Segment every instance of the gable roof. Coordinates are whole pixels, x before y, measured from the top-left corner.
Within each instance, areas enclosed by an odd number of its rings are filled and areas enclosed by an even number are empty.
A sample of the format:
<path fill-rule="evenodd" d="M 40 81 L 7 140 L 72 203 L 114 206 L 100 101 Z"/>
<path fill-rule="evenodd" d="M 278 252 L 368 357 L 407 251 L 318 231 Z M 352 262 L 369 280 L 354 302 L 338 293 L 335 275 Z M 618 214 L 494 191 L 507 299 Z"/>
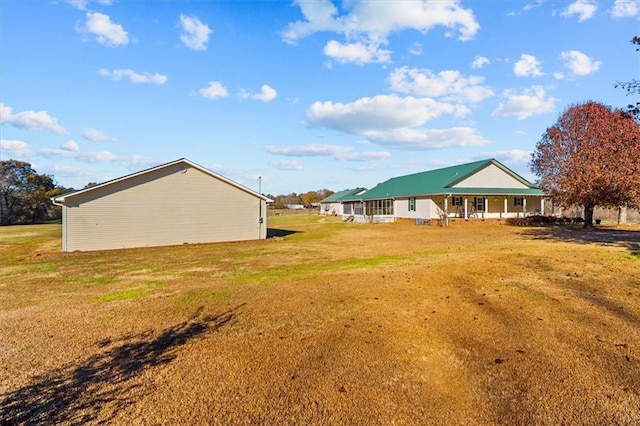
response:
<path fill-rule="evenodd" d="M 544 193 L 534 185 L 494 159 L 488 159 L 479 161 L 392 178 L 376 186 L 360 196 L 349 198 L 349 201 L 396 198 L 427 195 L 460 194 L 507 195 L 531 195 L 542 196 Z M 498 188 L 452 187 L 492 164 L 523 184 L 526 188 Z"/>
<path fill-rule="evenodd" d="M 320 201 L 320 203 L 327 203 L 338 202 L 342 200 L 343 198 L 355 196 L 366 190 L 366 188 L 360 187 L 352 189 L 348 189 L 341 191 L 335 193 L 327 197 Z"/>
<path fill-rule="evenodd" d="M 66 199 L 107 187 L 116 183 L 120 182 L 178 164 L 185 164 L 206 174 L 222 181 L 236 188 L 268 202 L 273 202 L 269 198 L 218 174 L 185 158 L 182 158 L 177 160 L 127 175 L 101 183 L 97 185 L 93 186 L 52 198 L 52 201 L 57 204 L 64 204 Z"/>

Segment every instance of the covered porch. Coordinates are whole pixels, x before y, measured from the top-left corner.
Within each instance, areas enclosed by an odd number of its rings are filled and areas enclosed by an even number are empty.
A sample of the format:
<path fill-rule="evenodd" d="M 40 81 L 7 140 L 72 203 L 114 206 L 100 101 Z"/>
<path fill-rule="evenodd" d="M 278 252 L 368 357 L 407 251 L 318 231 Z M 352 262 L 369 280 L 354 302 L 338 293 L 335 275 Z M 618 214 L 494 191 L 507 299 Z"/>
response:
<path fill-rule="evenodd" d="M 471 219 L 498 219 L 518 217 L 524 217 L 529 215 L 540 214 L 544 213 L 545 202 L 543 197 L 535 195 L 502 194 L 498 195 L 476 194 L 457 195 L 451 194 L 434 197 L 434 200 L 438 206 L 441 217 Z"/>

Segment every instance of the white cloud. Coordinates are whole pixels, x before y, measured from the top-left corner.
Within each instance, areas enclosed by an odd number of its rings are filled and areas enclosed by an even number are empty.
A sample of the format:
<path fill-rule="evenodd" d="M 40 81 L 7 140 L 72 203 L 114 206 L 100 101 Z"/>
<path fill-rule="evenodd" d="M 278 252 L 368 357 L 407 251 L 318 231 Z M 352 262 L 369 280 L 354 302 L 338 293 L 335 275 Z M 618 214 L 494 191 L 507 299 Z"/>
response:
<path fill-rule="evenodd" d="M 325 144 L 309 144 L 298 146 L 269 146 L 265 147 L 265 151 L 274 154 L 295 157 L 331 157 L 336 160 L 341 161 L 367 161 L 383 159 L 389 157 L 391 153 L 385 152 L 354 152 L 353 147 Z"/>
<path fill-rule="evenodd" d="M 322 127 L 332 128 L 348 133 L 358 134 L 371 129 L 385 129 L 410 126 L 417 126 L 445 114 L 453 114 L 456 110 L 456 106 L 446 103 L 442 103 L 426 98 L 407 97 L 403 98 L 396 95 L 379 95 L 371 98 L 365 97 L 351 103 L 334 103 L 330 101 L 313 103 L 307 112 L 307 116 L 311 124 Z"/>
<path fill-rule="evenodd" d="M 280 170 L 302 170 L 303 166 L 296 160 L 285 160 L 281 161 L 274 161 L 270 163 L 273 166 Z"/>
<path fill-rule="evenodd" d="M 488 58 L 481 56 L 476 56 L 473 61 L 471 65 L 473 69 L 478 69 L 482 68 L 490 63 L 490 61 Z"/>
<path fill-rule="evenodd" d="M 601 61 L 596 61 L 580 51 L 573 50 L 571 51 L 562 51 L 560 57 L 565 61 L 564 65 L 576 76 L 584 76 L 597 71 L 602 63 Z"/>
<path fill-rule="evenodd" d="M 61 149 L 67 151 L 74 152 L 76 153 L 80 151 L 80 147 L 79 146 L 75 141 L 71 140 L 61 145 Z"/>
<path fill-rule="evenodd" d="M 523 166 L 527 166 L 531 158 L 532 151 L 529 151 L 514 149 L 510 150 L 504 150 L 500 151 L 486 152 L 476 158 L 475 156 L 473 160 L 479 160 L 489 158 L 494 158 L 505 164 Z"/>
<path fill-rule="evenodd" d="M 90 176 L 90 173 L 86 170 L 84 168 L 64 165 L 56 164 L 51 166 L 51 170 L 56 177 L 62 176 L 67 177 L 73 177 L 73 178 Z"/>
<path fill-rule="evenodd" d="M 324 48 L 324 54 L 340 63 L 355 63 L 360 65 L 368 63 L 385 63 L 390 62 L 391 51 L 380 49 L 380 44 L 371 42 L 367 44 L 360 42 L 342 44 L 334 40 L 330 40 Z"/>
<path fill-rule="evenodd" d="M 403 67 L 391 72 L 388 79 L 392 90 L 399 92 L 420 96 L 435 97 L 442 97 L 444 101 L 479 102 L 494 95 L 493 90 L 486 86 L 481 85 L 485 78 L 476 76 L 466 77 L 462 76 L 459 71 L 451 70 L 447 70 L 434 74 L 431 70 Z"/>
<path fill-rule="evenodd" d="M 0 139 L 0 150 L 11 155 L 19 157 L 23 157 L 30 156 L 31 152 L 28 144 L 23 141 L 18 140 L 14 140 Z"/>
<path fill-rule="evenodd" d="M 277 95 L 277 91 L 268 85 L 263 85 L 261 88 L 261 92 L 250 96 L 254 99 L 259 100 L 266 103 L 276 99 Z"/>
<path fill-rule="evenodd" d="M 86 161 L 91 163 L 100 162 L 110 162 L 118 159 L 117 155 L 108 151 L 101 151 L 97 152 L 77 152 L 76 158 L 81 159 L 79 160 Z"/>
<path fill-rule="evenodd" d="M 570 17 L 576 15 L 578 16 L 578 21 L 581 22 L 591 19 L 594 15 L 597 9 L 597 5 L 595 1 L 589 0 L 577 0 L 569 5 L 561 14 L 561 16 Z"/>
<path fill-rule="evenodd" d="M 427 150 L 484 145 L 488 142 L 474 129 L 467 127 L 453 127 L 455 128 L 439 129 L 400 128 L 385 130 L 375 130 L 367 131 L 365 134 L 369 139 L 377 144 L 398 149 L 413 150 Z"/>
<path fill-rule="evenodd" d="M 308 36 L 316 32 L 323 31 L 338 31 L 341 25 L 333 16 L 339 12 L 330 0 L 321 0 L 312 2 L 297 1 L 297 4 L 300 8 L 305 20 L 289 23 L 286 30 L 282 34 L 283 39 L 289 43 L 293 43 L 300 39 Z"/>
<path fill-rule="evenodd" d="M 541 64 L 535 56 L 530 55 L 526 54 L 522 54 L 520 60 L 515 63 L 513 69 L 515 74 L 520 77 L 524 77 L 528 76 L 537 77 L 543 76 L 544 74 L 541 69 Z"/>
<path fill-rule="evenodd" d="M 640 0 L 615 0 L 614 6 L 611 11 L 612 16 L 617 18 L 628 17 L 634 17 L 638 15 L 640 11 Z"/>
<path fill-rule="evenodd" d="M 463 8 L 458 0 L 431 2 L 408 1 L 404 2 L 374 2 L 366 0 L 356 0 L 345 2 L 341 5 L 344 11 L 343 15 L 330 0 L 309 1 L 295 0 L 305 19 L 289 23 L 282 33 L 283 41 L 293 44 L 301 39 L 317 32 L 332 32 L 343 35 L 345 39 L 344 43 L 335 41 L 325 46 L 325 53 L 344 62 L 366 63 L 371 62 L 388 62 L 391 52 L 378 47 L 388 44 L 388 37 L 391 33 L 412 29 L 424 33 L 439 26 L 446 28 L 446 37 L 452 31 L 457 31 L 459 40 L 469 40 L 474 38 L 480 27 L 475 18 L 472 10 Z"/>
<path fill-rule="evenodd" d="M 523 11 L 528 11 L 536 8 L 542 6 L 542 4 L 544 0 L 536 0 L 536 2 L 534 3 L 530 3 L 526 4 L 523 8 Z"/>
<path fill-rule="evenodd" d="M 180 15 L 180 24 L 183 31 L 180 36 L 180 40 L 184 43 L 187 48 L 198 51 L 202 51 L 207 49 L 207 44 L 210 38 L 212 31 L 207 24 L 202 23 L 198 18 L 190 16 Z"/>
<path fill-rule="evenodd" d="M 406 149 L 429 149 L 458 146 L 478 145 L 486 141 L 472 129 L 465 128 L 443 129 L 427 129 L 423 127 L 426 122 L 446 114 L 461 114 L 468 111 L 463 107 L 436 101 L 428 98 L 402 97 L 395 95 L 379 95 L 372 98 L 362 98 L 352 103 L 314 102 L 306 113 L 310 124 L 366 137 L 369 142 Z"/>
<path fill-rule="evenodd" d="M 66 0 L 67 3 L 76 8 L 80 10 L 86 10 L 87 6 L 90 2 L 90 0 Z M 98 0 L 96 1 L 98 4 L 105 5 L 110 5 L 114 2 L 111 0 Z"/>
<path fill-rule="evenodd" d="M 45 111 L 25 111 L 13 114 L 12 108 L 1 103 L 0 104 L 0 123 L 9 123 L 15 127 L 33 130 L 46 130 L 54 133 L 61 134 L 65 134 L 65 129 L 58 124 L 57 119 L 51 116 Z"/>
<path fill-rule="evenodd" d="M 74 159 L 90 163 L 105 162 L 113 162 L 118 160 L 118 156 L 108 151 L 90 152 L 82 152 L 78 144 L 73 141 L 69 141 L 61 145 L 59 149 L 44 148 L 39 150 L 40 154 L 46 157 L 58 157 Z"/>
<path fill-rule="evenodd" d="M 135 154 L 129 154 L 131 155 L 121 156 L 117 157 L 116 161 L 121 164 L 129 170 L 133 171 L 137 171 L 151 167 L 157 165 L 158 163 L 157 161 Z"/>
<path fill-rule="evenodd" d="M 409 49 L 409 53 L 413 55 L 418 56 L 422 54 L 423 50 L 422 44 L 415 41 Z"/>
<path fill-rule="evenodd" d="M 85 25 L 78 28 L 79 31 L 94 34 L 97 41 L 102 44 L 111 47 L 115 47 L 128 44 L 129 42 L 128 34 L 121 25 L 111 22 L 110 17 L 107 15 L 96 12 L 87 12 Z"/>
<path fill-rule="evenodd" d="M 103 132 L 97 129 L 93 128 L 87 128 L 83 131 L 82 135 L 85 139 L 96 142 L 107 141 L 115 141 L 115 139 L 108 136 Z"/>
<path fill-rule="evenodd" d="M 219 82 L 215 81 L 210 81 L 207 87 L 199 89 L 198 92 L 201 96 L 206 98 L 213 99 L 220 97 L 227 97 L 228 93 L 227 89 Z"/>
<path fill-rule="evenodd" d="M 299 21 L 289 24 L 283 36 L 286 41 L 292 42 L 319 31 L 332 31 L 345 34 L 361 33 L 374 34 L 385 36 L 391 32 L 412 29 L 425 32 L 437 26 L 442 26 L 449 29 L 458 29 L 460 40 L 468 40 L 473 38 L 480 27 L 475 18 L 471 9 L 464 9 L 457 0 L 442 2 L 373 2 L 365 0 L 355 0 L 342 5 L 349 9 L 347 14 L 343 16 L 338 16 L 338 10 L 329 0 L 323 0 L 312 2 L 298 0 L 296 3 L 301 9 L 306 21 Z"/>
<path fill-rule="evenodd" d="M 522 120 L 534 115 L 537 115 L 554 111 L 558 99 L 547 95 L 542 86 L 533 86 L 524 90 L 520 94 L 512 90 L 505 90 L 504 95 L 507 98 L 505 102 L 501 102 L 496 110 L 492 114 L 493 117 L 500 118 L 508 118 L 513 117 Z"/>
<path fill-rule="evenodd" d="M 128 77 L 131 82 L 135 84 L 155 84 L 160 85 L 166 83 L 168 76 L 156 73 L 152 74 L 147 72 L 141 74 L 129 69 L 115 69 L 112 71 L 105 69 L 101 69 L 98 73 L 102 76 L 110 78 L 113 80 L 120 80 L 124 77 Z"/>

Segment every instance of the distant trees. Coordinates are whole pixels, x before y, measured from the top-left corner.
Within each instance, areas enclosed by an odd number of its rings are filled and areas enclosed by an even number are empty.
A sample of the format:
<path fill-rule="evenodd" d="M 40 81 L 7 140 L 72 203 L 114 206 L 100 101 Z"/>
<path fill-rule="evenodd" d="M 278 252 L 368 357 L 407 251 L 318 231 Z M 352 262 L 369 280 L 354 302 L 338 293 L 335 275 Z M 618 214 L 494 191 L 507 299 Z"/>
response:
<path fill-rule="evenodd" d="M 56 186 L 51 176 L 44 174 L 39 174 L 32 168 L 30 163 L 14 160 L 0 161 L 0 225 L 35 223 L 59 217 L 59 210 L 51 203 L 50 198 L 67 191 L 63 188 Z"/>
<path fill-rule="evenodd" d="M 590 101 L 585 103 L 572 106 L 563 112 L 554 125 L 548 128 L 536 146 L 530 165 L 532 172 L 540 178 L 540 187 L 551 195 L 557 201 L 565 205 L 582 205 L 585 210 L 585 227 L 592 227 L 594 206 L 615 207 L 626 205 L 632 207 L 640 207 L 640 126 L 626 111 L 615 110 L 596 102 Z"/>
<path fill-rule="evenodd" d="M 315 203 L 319 202 L 323 199 L 333 194 L 333 191 L 326 189 L 315 191 L 309 191 L 305 193 L 297 194 L 295 192 L 285 195 L 281 195 L 275 196 L 271 195 L 267 195 L 270 199 L 274 200 L 273 207 L 278 208 L 284 208 L 288 205 L 300 204 L 306 207 L 308 207 Z"/>

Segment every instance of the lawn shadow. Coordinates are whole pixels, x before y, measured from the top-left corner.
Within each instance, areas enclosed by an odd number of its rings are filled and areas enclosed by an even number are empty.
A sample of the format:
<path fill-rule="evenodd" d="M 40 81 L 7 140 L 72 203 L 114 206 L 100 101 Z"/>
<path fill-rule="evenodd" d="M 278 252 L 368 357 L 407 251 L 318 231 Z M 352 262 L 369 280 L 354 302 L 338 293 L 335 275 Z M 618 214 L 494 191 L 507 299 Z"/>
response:
<path fill-rule="evenodd" d="M 563 227 L 544 227 L 532 229 L 524 232 L 525 235 L 538 239 L 596 245 L 619 247 L 629 250 L 631 256 L 640 260 L 640 231 L 628 230 L 595 228 L 590 230 L 582 228 L 561 226 Z M 640 325 L 640 318 L 634 314 L 632 310 L 626 309 L 624 300 L 615 300 L 597 293 L 589 286 L 579 280 L 571 280 L 570 286 L 574 291 L 576 296 L 606 310 L 617 317 L 636 326 Z"/>
<path fill-rule="evenodd" d="M 551 240 L 584 244 L 592 244 L 621 247 L 629 250 L 631 255 L 636 256 L 640 256 L 640 231 L 615 229 L 606 229 L 598 228 L 588 229 L 573 227 L 557 226 L 559 227 L 543 227 L 527 230 L 522 234 L 538 239 Z"/>
<path fill-rule="evenodd" d="M 167 328 L 159 334 L 152 331 L 126 335 L 114 341 L 109 339 L 97 343 L 97 353 L 82 361 L 34 377 L 28 385 L 0 396 L 0 425 L 27 424 L 59 424 L 63 423 L 82 424 L 100 419 L 100 423 L 109 423 L 118 412 L 133 403 L 144 391 L 135 378 L 150 369 L 170 363 L 178 356 L 178 348 L 191 340 L 204 337 L 205 333 L 216 331 L 234 320 L 241 305 L 233 309 L 214 316 L 210 315 L 199 318 L 202 307 L 189 320 Z"/>
<path fill-rule="evenodd" d="M 302 232 L 302 231 L 289 230 L 273 228 L 268 228 L 267 231 L 267 238 L 272 238 L 277 237 L 281 238 L 289 235 Z"/>

